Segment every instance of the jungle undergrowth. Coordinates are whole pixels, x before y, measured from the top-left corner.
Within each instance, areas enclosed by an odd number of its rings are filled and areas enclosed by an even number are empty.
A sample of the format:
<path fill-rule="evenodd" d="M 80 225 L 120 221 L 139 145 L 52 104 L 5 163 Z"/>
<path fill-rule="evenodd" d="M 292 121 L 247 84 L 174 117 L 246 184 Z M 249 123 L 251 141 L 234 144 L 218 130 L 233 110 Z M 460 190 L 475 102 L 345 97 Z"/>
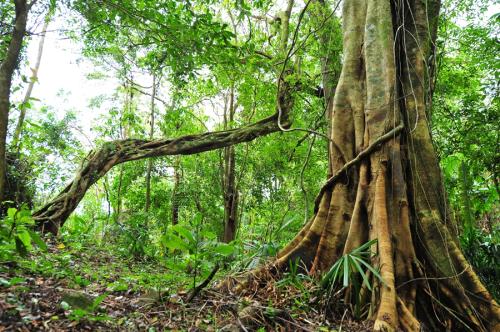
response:
<path fill-rule="evenodd" d="M 325 317 L 319 307 L 322 303 L 321 288 L 318 281 L 300 272 L 297 267 L 292 268 L 279 282 L 269 283 L 252 297 L 241 297 L 213 292 L 209 286 L 188 305 L 185 301 L 193 279 L 188 274 L 184 275 L 168 269 L 165 265 L 157 260 L 139 260 L 131 258 L 126 259 L 116 253 L 116 249 L 111 246 L 97 250 L 89 245 L 65 243 L 48 239 L 48 252 L 36 251 L 13 263 L 0 265 L 0 301 L 11 307 L 8 316 L 2 317 L 3 324 L 27 324 L 31 328 L 36 328 L 40 317 L 45 317 L 51 328 L 63 328 L 120 329 L 131 324 L 137 327 L 164 327 L 186 329 L 193 326 L 203 329 L 218 328 L 232 324 L 247 313 L 251 312 L 252 322 L 242 322 L 247 326 L 272 330 L 280 327 L 291 328 L 321 328 L 325 331 L 331 331 L 326 326 L 339 319 L 332 317 Z M 36 309 L 40 315 L 33 314 L 31 302 L 41 303 L 49 298 L 52 306 L 48 308 L 43 305 Z M 73 302 L 76 295 L 77 301 L 90 302 L 81 307 Z"/>

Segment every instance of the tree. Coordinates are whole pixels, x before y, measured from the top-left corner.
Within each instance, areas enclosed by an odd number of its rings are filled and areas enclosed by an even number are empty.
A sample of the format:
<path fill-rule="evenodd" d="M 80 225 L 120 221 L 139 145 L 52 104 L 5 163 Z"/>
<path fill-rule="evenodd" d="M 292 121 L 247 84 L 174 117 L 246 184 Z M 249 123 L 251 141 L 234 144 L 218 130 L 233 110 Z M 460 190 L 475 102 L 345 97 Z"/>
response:
<path fill-rule="evenodd" d="M 15 10 L 15 18 L 8 47 L 0 63 L 0 202 L 4 200 L 5 195 L 6 177 L 6 169 L 7 165 L 6 158 L 6 147 L 8 120 L 10 107 L 10 95 L 13 75 L 17 65 L 22 46 L 27 24 L 28 11 L 33 3 L 29 4 L 24 0 L 14 0 Z"/>
<path fill-rule="evenodd" d="M 447 203 L 440 172 L 429 129 L 428 121 L 432 95 L 429 88 L 434 66 L 433 57 L 440 2 L 436 1 L 398 1 L 352 0 L 344 2 L 343 13 L 344 48 L 344 63 L 333 103 L 330 167 L 333 175 L 322 189 L 316 201 L 316 213 L 293 240 L 279 253 L 275 262 L 259 270 L 263 272 L 285 270 L 290 263 L 299 259 L 310 273 L 318 275 L 327 271 L 337 259 L 369 240 L 377 239 L 377 258 L 373 263 L 379 267 L 383 281 L 371 296 L 364 300 L 372 307 L 375 330 L 419 330 L 423 324 L 434 330 L 451 329 L 495 330 L 500 328 L 500 310 L 463 256 L 457 243 L 454 222 L 446 207 Z M 448 323 L 441 323 L 430 310 L 436 310 L 448 319 Z"/>
<path fill-rule="evenodd" d="M 154 137 L 155 115 L 155 102 L 157 86 L 156 79 L 156 74 L 153 74 L 152 90 L 151 97 L 151 102 L 150 127 L 149 138 L 152 140 Z M 149 212 L 150 207 L 151 203 L 151 174 L 153 166 L 153 161 L 150 159 L 148 162 L 146 177 L 146 191 L 145 208 L 145 212 Z"/>
<path fill-rule="evenodd" d="M 224 231 L 223 238 L 224 242 L 230 242 L 235 239 L 236 234 L 238 206 L 238 193 L 236 184 L 235 163 L 235 151 L 234 146 L 230 146 L 223 149 L 223 163 L 222 167 L 223 171 L 222 180 L 222 184 L 224 203 Z M 234 88 L 234 83 L 230 89 L 228 101 L 225 106 L 224 115 L 224 129 L 227 129 L 228 126 L 232 126 L 234 122 L 234 118 L 237 106 L 235 101 Z"/>
<path fill-rule="evenodd" d="M 280 252 L 275 260 L 252 275 L 257 281 L 271 272 L 276 274 L 288 268 L 291 262 L 300 261 L 305 270 L 318 276 L 329 270 L 336 260 L 369 240 L 377 239 L 376 249 L 377 255 L 372 262 L 380 271 L 382 282 L 372 274 L 372 283 L 376 285 L 371 294 L 365 289 L 361 300 L 371 308 L 369 318 L 375 320 L 374 330 L 394 331 L 399 328 L 413 332 L 424 327 L 434 330 L 500 330 L 500 312 L 497 304 L 481 283 L 461 252 L 456 237 L 456 225 L 448 210 L 439 167 L 429 129 L 429 117 L 432 97 L 431 84 L 434 74 L 435 42 L 440 3 L 436 0 L 383 1 L 379 0 L 347 0 L 343 6 L 344 58 L 342 70 L 331 107 L 329 168 L 331 175 L 316 199 L 315 214 L 291 242 Z M 123 140 L 110 143 L 88 156 L 74 181 L 50 203 L 34 214 L 39 225 L 55 233 L 75 208 L 87 189 L 115 165 L 128 161 L 163 155 L 196 153 L 229 146 L 275 132 L 287 130 L 287 116 L 292 104 L 288 75 L 292 70 L 286 65 L 295 46 L 291 44 L 278 80 L 277 114 L 248 127 L 182 137 L 171 140 Z M 353 301 L 352 292 L 346 292 L 346 298 Z M 301 13 L 301 18 L 311 2 L 309 0 Z M 284 30 L 288 31 L 288 22 L 281 22 Z M 287 42 L 282 39 L 280 44 L 287 48 Z"/>
<path fill-rule="evenodd" d="M 45 39 L 47 31 L 48 26 L 51 18 L 52 13 L 49 11 L 44 20 L 44 23 L 41 32 L 37 55 L 34 67 L 31 68 L 32 72 L 32 75 L 21 104 L 20 107 L 20 113 L 17 122 L 12 140 L 12 147 L 15 152 L 19 152 L 20 146 L 20 140 L 22 135 L 23 127 L 24 122 L 29 103 L 34 86 L 38 79 L 38 73 L 42 57 Z"/>

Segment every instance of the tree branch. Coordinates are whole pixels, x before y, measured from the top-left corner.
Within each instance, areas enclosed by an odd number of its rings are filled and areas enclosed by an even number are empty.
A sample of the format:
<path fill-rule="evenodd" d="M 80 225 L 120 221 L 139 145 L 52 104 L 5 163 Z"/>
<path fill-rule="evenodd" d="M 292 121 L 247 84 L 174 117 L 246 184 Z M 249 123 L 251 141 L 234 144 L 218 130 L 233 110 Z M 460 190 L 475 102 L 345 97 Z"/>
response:
<path fill-rule="evenodd" d="M 277 114 L 247 126 L 229 130 L 203 133 L 194 135 L 188 135 L 173 139 L 144 140 L 140 139 L 128 139 L 109 142 L 103 145 L 100 149 L 91 151 L 82 164 L 73 181 L 50 202 L 32 215 L 41 231 L 57 234 L 58 230 L 64 223 L 69 216 L 76 208 L 88 189 L 108 172 L 112 167 L 125 162 L 153 157 L 172 155 L 189 155 L 222 148 L 244 142 L 249 142 L 258 137 L 280 131 L 277 122 Z"/>

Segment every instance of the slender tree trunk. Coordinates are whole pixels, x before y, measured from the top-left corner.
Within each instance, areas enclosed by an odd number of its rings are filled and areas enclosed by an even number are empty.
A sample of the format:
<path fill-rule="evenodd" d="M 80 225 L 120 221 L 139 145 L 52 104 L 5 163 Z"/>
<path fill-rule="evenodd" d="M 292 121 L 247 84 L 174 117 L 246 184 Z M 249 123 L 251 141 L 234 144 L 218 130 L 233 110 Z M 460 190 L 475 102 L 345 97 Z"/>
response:
<path fill-rule="evenodd" d="M 124 85 L 125 89 L 125 99 L 122 111 L 120 117 L 120 137 L 123 141 L 129 138 L 131 129 L 131 125 L 129 117 L 133 113 L 135 109 L 134 104 L 134 91 L 133 86 L 134 82 L 132 73 L 127 80 Z M 123 185 L 124 169 L 124 165 L 120 165 L 117 193 L 117 199 L 116 220 L 120 221 L 123 208 Z"/>
<path fill-rule="evenodd" d="M 29 9 L 25 0 L 15 0 L 15 21 L 11 39 L 5 57 L 0 64 L 0 203 L 4 200 L 5 196 L 6 178 L 6 169 L 7 165 L 6 158 L 6 145 L 9 110 L 10 108 L 10 93 L 13 75 L 17 64 L 22 46 L 23 40 L 26 30 L 27 18 Z"/>
<path fill-rule="evenodd" d="M 152 140 L 154 136 L 155 114 L 155 102 L 157 85 L 156 80 L 156 74 L 153 74 L 153 80 L 151 98 L 151 103 L 150 128 L 149 139 Z M 149 212 L 151 201 L 151 174 L 153 166 L 153 160 L 149 158 L 148 163 L 146 177 L 146 191 L 145 208 L 145 212 Z"/>
<path fill-rule="evenodd" d="M 182 170 L 180 168 L 180 156 L 176 156 L 175 158 L 174 165 L 174 181 L 171 200 L 172 208 L 172 224 L 174 225 L 178 224 L 179 218 L 180 195 L 179 188 L 180 183 L 181 179 Z"/>
<path fill-rule="evenodd" d="M 20 148 L 20 141 L 22 134 L 23 129 L 24 121 L 28 107 L 26 106 L 30 99 L 34 86 L 38 79 L 38 73 L 41 61 L 47 29 L 50 21 L 50 15 L 47 15 L 45 18 L 41 33 L 35 65 L 32 69 L 32 75 L 22 102 L 19 108 L 20 109 L 20 113 L 14 133 L 12 141 L 12 146 L 14 151 L 18 152 Z"/>
<path fill-rule="evenodd" d="M 115 216 L 115 220 L 119 222 L 121 222 L 122 202 L 122 187 L 123 179 L 124 165 L 120 165 L 118 179 L 117 195 Z"/>
<path fill-rule="evenodd" d="M 320 275 L 329 270 L 336 260 L 371 239 L 377 239 L 376 254 L 371 263 L 379 268 L 383 283 L 371 275 L 371 283 L 375 285 L 371 296 L 367 296 L 361 305 L 370 307 L 365 317 L 374 320 L 374 329 L 378 331 L 418 331 L 422 329 L 495 331 L 500 330 L 500 313 L 499 308 L 461 253 L 456 237 L 456 226 L 448 210 L 441 174 L 429 131 L 428 118 L 430 99 L 428 68 L 432 66 L 428 61 L 433 53 L 440 1 L 424 1 L 346 0 L 343 7 L 344 55 L 343 67 L 333 102 L 330 162 L 331 176 L 317 197 L 315 214 L 297 235 L 278 255 L 275 261 L 252 274 L 254 278 L 280 272 L 298 259 L 312 275 Z M 346 300 L 354 302 L 353 290 L 346 293 Z"/>
<path fill-rule="evenodd" d="M 235 239 L 237 223 L 238 197 L 235 180 L 235 146 L 229 146 L 224 149 L 223 182 L 224 210 L 224 232 L 223 241 L 227 243 Z M 236 108 L 234 100 L 234 84 L 231 88 L 229 96 L 229 103 L 227 108 L 228 114 L 224 116 L 224 129 L 226 130 L 232 127 L 233 125 Z"/>
<path fill-rule="evenodd" d="M 111 208 L 112 204 L 110 199 L 109 190 L 108 180 L 107 177 L 104 177 L 103 182 L 103 189 L 104 189 L 107 206 L 107 211 L 106 222 L 104 223 L 101 235 L 101 238 L 104 239 L 106 235 L 107 227 L 108 227 L 111 215 Z"/>

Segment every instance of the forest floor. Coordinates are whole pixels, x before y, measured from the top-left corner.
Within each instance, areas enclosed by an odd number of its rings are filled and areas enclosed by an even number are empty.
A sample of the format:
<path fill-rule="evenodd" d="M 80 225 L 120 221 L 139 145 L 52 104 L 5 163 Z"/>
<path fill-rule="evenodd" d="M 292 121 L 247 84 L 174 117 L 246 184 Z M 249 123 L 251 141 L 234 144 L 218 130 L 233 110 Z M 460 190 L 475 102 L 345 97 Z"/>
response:
<path fill-rule="evenodd" d="M 52 246 L 44 258 L 32 257 L 27 264 L 10 263 L 0 266 L 0 331 L 172 331 L 370 331 L 370 323 L 356 323 L 337 310 L 337 314 L 327 316 L 322 311 L 314 294 L 293 282 L 282 284 L 278 287 L 274 281 L 250 295 L 239 297 L 207 288 L 187 304 L 188 292 L 176 282 L 176 274 L 150 262 L 132 263 L 97 250 L 73 250 L 61 244 Z"/>

